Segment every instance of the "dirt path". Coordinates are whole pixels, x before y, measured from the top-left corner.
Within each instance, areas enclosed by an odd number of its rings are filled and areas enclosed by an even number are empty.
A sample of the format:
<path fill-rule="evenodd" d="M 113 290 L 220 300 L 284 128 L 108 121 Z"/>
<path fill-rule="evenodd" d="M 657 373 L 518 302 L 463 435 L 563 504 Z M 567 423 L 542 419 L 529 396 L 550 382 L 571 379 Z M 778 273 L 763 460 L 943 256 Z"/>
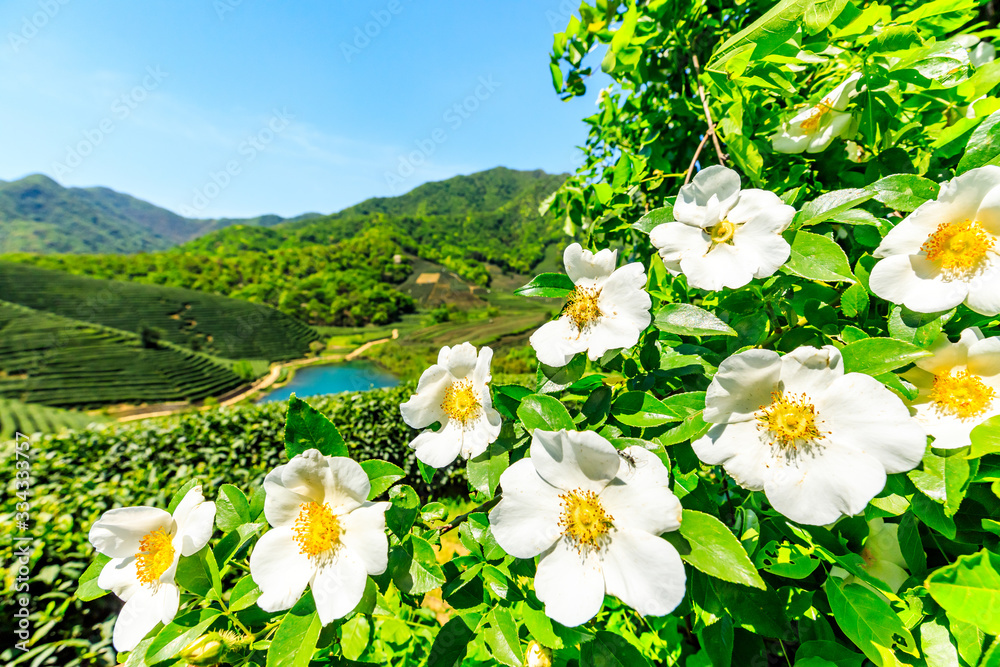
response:
<path fill-rule="evenodd" d="M 330 362 L 341 361 L 339 357 L 332 355 L 331 356 L 300 359 L 273 366 L 265 377 L 255 382 L 245 390 L 220 402 L 216 406 L 200 407 L 196 408 L 202 410 L 217 407 L 225 407 L 237 404 L 250 396 L 275 384 L 281 375 L 282 369 L 302 367 L 320 362 Z M 168 416 L 191 409 L 196 406 L 188 405 L 166 409 L 162 406 L 152 406 L 146 410 L 132 411 L 116 420 L 121 423 L 156 417 Z M 345 361 L 353 360 L 372 347 L 398 338 L 398 330 L 393 328 L 391 337 L 370 341 L 358 347 L 341 359 Z"/>

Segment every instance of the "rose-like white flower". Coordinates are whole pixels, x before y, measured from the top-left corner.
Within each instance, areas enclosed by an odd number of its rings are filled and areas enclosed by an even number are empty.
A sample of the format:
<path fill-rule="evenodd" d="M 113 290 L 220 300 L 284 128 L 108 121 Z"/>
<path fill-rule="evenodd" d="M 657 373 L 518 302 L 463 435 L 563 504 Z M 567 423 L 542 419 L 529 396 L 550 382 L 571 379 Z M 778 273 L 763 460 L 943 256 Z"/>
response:
<path fill-rule="evenodd" d="M 884 582 L 896 593 L 909 576 L 906 562 L 901 552 L 898 537 L 898 524 L 886 524 L 882 518 L 876 518 L 868 521 L 869 533 L 861 554 L 864 562 L 862 566 L 866 573 Z M 839 567 L 832 567 L 831 575 L 845 580 L 844 584 L 851 583 L 858 583 L 885 598 L 880 591 Z"/>
<path fill-rule="evenodd" d="M 860 373 L 844 373 L 841 353 L 831 346 L 821 348 L 801 347 L 782 357 L 770 350 L 751 349 L 724 359 L 707 391 L 703 420 L 716 425 L 692 445 L 700 460 L 712 465 L 719 464 L 744 488 L 764 491 L 773 508 L 800 524 L 827 525 L 843 515 L 857 515 L 885 486 L 886 474 L 908 471 L 920 463 L 926 447 L 926 432 L 912 417 L 903 401 L 874 378 Z"/>
<path fill-rule="evenodd" d="M 782 153 L 820 152 L 827 149 L 836 137 L 845 137 L 850 130 L 852 117 L 846 110 L 852 96 L 857 93 L 857 82 L 861 77 L 861 73 L 854 73 L 829 93 L 815 106 L 804 109 L 788 119 L 777 133 L 771 136 L 773 150 Z"/>
<path fill-rule="evenodd" d="M 195 486 L 188 491 L 172 514 L 156 507 L 138 506 L 109 510 L 93 525 L 89 533 L 89 540 L 98 552 L 111 558 L 99 574 L 97 583 L 100 588 L 111 591 L 126 602 L 113 629 L 113 645 L 117 651 L 131 651 L 159 623 L 170 623 L 178 612 L 179 590 L 174 580 L 179 557 L 195 554 L 207 544 L 212 533 L 216 509 L 214 503 L 205 501 L 201 486 Z"/>
<path fill-rule="evenodd" d="M 609 350 L 631 347 L 637 343 L 641 332 L 649 326 L 651 299 L 645 291 L 646 275 L 642 263 L 629 263 L 616 270 L 617 250 L 603 249 L 595 254 L 582 248 L 579 243 L 573 243 L 564 250 L 564 262 L 567 274 L 575 285 L 575 289 L 559 317 L 543 325 L 531 336 L 530 341 L 540 362 L 553 367 L 565 366 L 577 353 L 586 351 L 591 360 L 596 360 Z"/>
<path fill-rule="evenodd" d="M 972 310 L 985 315 L 1000 315 L 1000 247 L 996 244 L 1000 230 L 1000 166 L 984 166 L 969 171 L 942 185 L 937 200 L 925 202 L 889 231 L 873 255 L 882 259 L 871 271 L 870 288 L 878 296 L 917 312 L 928 313 L 946 311 L 964 302 Z"/>
<path fill-rule="evenodd" d="M 674 221 L 659 225 L 650 231 L 650 240 L 658 250 L 666 268 L 673 274 L 683 273 L 692 287 L 713 291 L 719 291 L 724 287 L 735 289 L 748 284 L 752 279 L 772 276 L 790 257 L 790 247 L 780 234 L 789 227 L 795 214 L 794 208 L 785 204 L 772 192 L 756 189 L 742 190 L 738 173 L 723 166 L 713 166 L 700 171 L 691 182 L 680 189 L 673 209 Z"/>
<path fill-rule="evenodd" d="M 501 430 L 501 416 L 492 406 L 488 384 L 491 380 L 490 366 L 493 354 L 492 348 L 484 347 L 477 353 L 474 346 L 466 342 L 451 348 L 445 346 L 440 350 L 437 363 L 424 371 L 419 380 L 416 393 L 400 407 L 404 421 L 413 428 L 425 428 L 436 422 L 441 423 L 438 431 L 426 430 L 417 436 L 410 444 L 419 460 L 433 468 L 442 468 L 455 461 L 458 456 L 468 459 L 483 453 L 491 442 L 495 441 Z"/>
<path fill-rule="evenodd" d="M 511 556 L 528 559 L 540 555 L 534 585 L 547 615 L 566 626 L 580 625 L 599 613 L 606 593 L 616 596 L 643 615 L 665 615 L 674 609 L 684 597 L 685 573 L 679 554 L 671 544 L 659 537 L 660 533 L 679 529 L 682 509 L 669 487 L 668 470 L 654 454 L 638 446 L 629 447 L 620 455 L 606 439 L 591 431 L 578 432 L 534 430 L 529 456 L 511 465 L 501 476 L 502 500 L 488 517 L 498 544 Z"/>
<path fill-rule="evenodd" d="M 318 450 L 310 449 L 296 456 L 287 464 L 276 467 L 264 479 L 265 500 L 264 514 L 272 528 L 259 539 L 250 557 L 250 574 L 262 591 L 257 603 L 264 611 L 275 612 L 291 608 L 309 585 L 322 625 L 349 614 L 361 601 L 368 576 L 382 574 L 387 566 L 388 548 L 384 513 L 389 506 L 387 502 L 371 503 L 366 500 L 370 490 L 369 479 L 360 465 L 347 457 L 323 456 Z"/>
<path fill-rule="evenodd" d="M 1000 390 L 1000 337 L 985 338 L 978 328 L 970 328 L 963 331 L 958 343 L 951 343 L 943 333 L 931 348 L 932 356 L 919 359 L 915 362 L 916 368 L 903 373 L 903 377 L 913 383 L 918 389 L 918 397 L 911 403 L 916 418 L 935 439 L 933 443 L 934 448 L 951 449 L 971 445 L 970 432 L 984 421 L 1000 413 L 998 394 Z"/>

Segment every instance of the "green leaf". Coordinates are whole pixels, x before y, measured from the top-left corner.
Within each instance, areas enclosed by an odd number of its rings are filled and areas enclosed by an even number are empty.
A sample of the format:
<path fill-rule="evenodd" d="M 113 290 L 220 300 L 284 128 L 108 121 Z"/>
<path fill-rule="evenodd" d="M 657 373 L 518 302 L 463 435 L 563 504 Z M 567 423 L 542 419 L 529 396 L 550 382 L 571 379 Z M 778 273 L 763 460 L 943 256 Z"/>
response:
<path fill-rule="evenodd" d="M 912 211 L 928 200 L 936 199 L 939 189 L 939 185 L 933 181 L 919 176 L 908 174 L 894 174 L 883 178 L 868 186 L 866 190 L 874 193 L 874 198 L 890 208 L 901 211 Z"/>
<path fill-rule="evenodd" d="M 877 376 L 907 365 L 921 358 L 929 356 L 931 353 L 910 343 L 888 338 L 867 338 L 852 343 L 841 349 L 845 373 L 856 372 L 863 373 L 873 376 Z"/>
<path fill-rule="evenodd" d="M 262 592 L 259 586 L 255 583 L 250 575 L 246 575 L 238 581 L 231 591 L 229 607 L 230 611 L 239 611 L 248 608 L 254 604 L 260 596 Z"/>
<path fill-rule="evenodd" d="M 516 289 L 514 293 L 521 296 L 533 297 L 566 298 L 575 288 L 574 282 L 566 275 L 559 273 L 543 273 L 533 278 L 528 284 Z"/>
<path fill-rule="evenodd" d="M 445 578 L 440 566 L 437 562 L 435 553 L 430 543 L 418 536 L 410 534 L 399 547 L 392 550 L 389 559 L 389 569 L 392 573 L 392 579 L 397 588 L 402 592 L 414 595 L 422 595 L 444 584 Z"/>
<path fill-rule="evenodd" d="M 341 640 L 340 644 L 343 656 L 349 660 L 358 660 L 368 646 L 371 626 L 365 615 L 357 614 L 343 625 L 341 629 Z"/>
<path fill-rule="evenodd" d="M 214 609 L 203 609 L 189 612 L 176 618 L 161 629 L 147 650 L 144 659 L 145 663 L 150 665 L 175 658 L 179 651 L 206 632 L 211 625 L 220 616 L 221 611 Z"/>
<path fill-rule="evenodd" d="M 594 639 L 583 644 L 580 650 L 581 664 L 590 667 L 651 667 L 649 662 L 637 649 L 621 636 L 615 633 L 606 631 L 598 631 Z"/>
<path fill-rule="evenodd" d="M 492 387 L 494 408 L 505 418 L 511 420 L 517 420 L 516 411 L 522 399 L 526 396 L 533 394 L 531 390 L 526 387 L 518 385 L 498 385 L 494 384 Z"/>
<path fill-rule="evenodd" d="M 814 640 L 806 642 L 800 645 L 795 654 L 795 664 L 798 665 L 812 658 L 821 658 L 838 667 L 861 667 L 866 658 L 861 654 L 856 653 L 833 641 Z"/>
<path fill-rule="evenodd" d="M 562 429 L 575 430 L 575 425 L 567 410 L 559 400 L 549 396 L 534 394 L 523 398 L 517 410 L 517 416 L 529 432 L 539 429 L 550 431 L 557 431 Z"/>
<path fill-rule="evenodd" d="M 809 226 L 818 224 L 854 208 L 874 197 L 876 193 L 863 189 L 843 189 L 825 193 L 802 206 L 795 218 L 795 227 Z"/>
<path fill-rule="evenodd" d="M 927 569 L 926 557 L 915 516 L 907 511 L 899 522 L 897 536 L 902 554 L 909 570 L 916 576 L 922 576 Z"/>
<path fill-rule="evenodd" d="M 820 565 L 819 559 L 812 557 L 808 551 L 812 550 L 797 544 L 786 542 L 781 543 L 772 540 L 757 552 L 754 559 L 755 564 L 761 569 L 775 575 L 793 579 L 802 579 L 812 574 Z"/>
<path fill-rule="evenodd" d="M 431 647 L 427 667 L 460 667 L 468 650 L 468 645 L 475 639 L 476 634 L 461 616 L 455 616 L 445 624 L 437 634 Z"/>
<path fill-rule="evenodd" d="M 506 558 L 506 554 L 496 541 L 491 531 L 487 514 L 478 512 L 469 516 L 465 522 L 459 527 L 460 538 L 464 545 L 472 552 L 481 552 L 484 558 L 489 561 Z"/>
<path fill-rule="evenodd" d="M 531 607 L 526 603 L 520 603 L 518 614 L 524 621 L 526 627 L 531 637 L 541 645 L 554 650 L 562 648 L 564 643 L 555 632 L 553 623 L 543 610 L 538 610 Z"/>
<path fill-rule="evenodd" d="M 964 498 L 970 479 L 970 469 L 969 460 L 960 455 L 942 457 L 935 455 L 929 448 L 922 461 L 922 469 L 908 471 L 907 476 L 920 491 L 929 498 L 943 505 L 946 516 L 954 516 Z"/>
<path fill-rule="evenodd" d="M 679 417 L 661 401 L 643 391 L 630 391 L 622 394 L 612 404 L 611 413 L 618 421 L 628 425 L 644 428 L 679 421 L 684 417 Z"/>
<path fill-rule="evenodd" d="M 845 635 L 877 665 L 881 666 L 886 664 L 885 655 L 897 648 L 911 654 L 916 654 L 916 644 L 910 632 L 885 600 L 872 591 L 859 584 L 848 584 L 842 587 L 836 578 L 829 578 L 824 586 L 830 606 L 838 625 Z"/>
<path fill-rule="evenodd" d="M 198 480 L 192 479 L 186 482 L 171 498 L 167 510 L 171 514 L 173 514 L 179 504 L 190 490 L 199 484 Z"/>
<path fill-rule="evenodd" d="M 733 655 L 734 631 L 732 620 L 728 615 L 725 615 L 716 622 L 708 626 L 701 631 L 699 638 L 701 645 L 710 656 L 712 667 L 731 667 Z"/>
<path fill-rule="evenodd" d="M 385 514 L 387 527 L 399 538 L 403 539 L 409 531 L 415 521 L 420 509 L 420 500 L 413 488 L 407 485 L 402 485 L 390 488 L 389 498 L 392 504 Z"/>
<path fill-rule="evenodd" d="M 939 623 L 934 617 L 924 621 L 920 626 L 920 642 L 922 653 L 928 667 L 956 667 L 960 664 L 956 646 L 952 643 L 948 627 Z"/>
<path fill-rule="evenodd" d="M 891 307 L 888 325 L 889 333 L 892 338 L 915 344 L 922 347 L 926 347 L 935 341 L 941 333 L 943 327 L 955 314 L 955 310 L 936 313 L 917 313 L 900 306 Z"/>
<path fill-rule="evenodd" d="M 1000 453 L 1000 416 L 994 416 L 973 428 L 970 435 L 972 446 L 969 455 L 970 458 L 978 458 L 990 454 Z"/>
<path fill-rule="evenodd" d="M 208 595 L 213 589 L 217 594 L 221 594 L 221 583 L 218 569 L 214 555 L 208 544 L 198 552 L 188 557 L 181 557 L 177 566 L 175 578 L 177 584 L 188 591 L 203 597 Z"/>
<path fill-rule="evenodd" d="M 656 227 L 662 224 L 674 221 L 673 210 L 673 203 L 668 203 L 667 205 L 650 211 L 641 217 L 637 222 L 632 225 L 632 228 L 643 233 L 648 234 Z"/>
<path fill-rule="evenodd" d="M 405 477 L 405 472 L 398 466 L 392 463 L 382 460 L 376 459 L 364 461 L 360 464 L 367 475 L 371 484 L 371 488 L 367 500 L 373 500 L 384 493 L 387 490 L 396 482 Z"/>
<path fill-rule="evenodd" d="M 730 582 L 766 590 L 766 585 L 761 578 L 742 545 L 735 535 L 720 521 L 711 515 L 692 510 L 684 509 L 682 515 L 680 533 L 690 545 L 691 552 L 682 556 L 684 560 L 697 569 L 709 575 Z"/>
<path fill-rule="evenodd" d="M 507 449 L 497 441 L 487 444 L 487 450 L 468 461 L 467 474 L 469 481 L 476 490 L 485 495 L 487 499 L 492 499 L 502 473 L 509 467 L 509 454 Z"/>
<path fill-rule="evenodd" d="M 734 56 L 735 52 L 746 45 L 754 45 L 753 60 L 760 60 L 776 50 L 798 31 L 798 22 L 811 3 L 800 0 L 782 0 L 749 26 L 727 40 L 715 50 L 714 54 L 707 66 L 709 70 L 725 73 L 720 68 L 728 59 Z"/>
<path fill-rule="evenodd" d="M 544 394 L 557 392 L 571 385 L 581 378 L 586 368 L 587 357 L 586 353 L 578 353 L 566 365 L 559 367 L 551 367 L 539 362 L 536 375 L 537 381 L 537 393 Z"/>
<path fill-rule="evenodd" d="M 823 236 L 800 230 L 795 233 L 791 246 L 790 260 L 782 267 L 787 272 L 812 280 L 835 282 L 855 282 L 848 260 L 842 248 L 835 242 Z"/>
<path fill-rule="evenodd" d="M 279 625 L 267 652 L 266 667 L 306 667 L 310 664 L 322 627 L 313 599 L 311 591 L 307 591 L 286 614 Z"/>
<path fill-rule="evenodd" d="M 956 173 L 960 174 L 975 168 L 994 162 L 1000 155 L 1000 111 L 996 111 L 986 118 L 977 126 L 970 137 L 963 156 L 959 162 Z"/>
<path fill-rule="evenodd" d="M 852 318 L 867 314 L 869 310 L 870 301 L 866 288 L 860 283 L 854 283 L 847 288 L 842 294 L 841 301 L 842 308 L 845 316 Z"/>
<path fill-rule="evenodd" d="M 737 334 L 732 328 L 712 313 L 699 307 L 683 303 L 671 303 L 665 305 L 656 315 L 654 323 L 657 328 L 666 333 L 695 336 L 714 336 L 719 335 L 736 336 Z"/>
<path fill-rule="evenodd" d="M 510 610 L 500 606 L 496 606 L 490 612 L 488 616 L 489 627 L 484 632 L 485 639 L 494 657 L 502 663 L 514 667 L 521 667 L 524 661 L 524 655 L 520 645 L 518 634 L 518 626 Z"/>
<path fill-rule="evenodd" d="M 1000 555 L 984 550 L 975 554 L 959 556 L 955 562 L 932 572 L 925 582 L 925 586 L 933 599 L 953 617 L 977 626 L 986 634 L 1000 635 Z"/>
<path fill-rule="evenodd" d="M 810 35 L 814 35 L 826 29 L 841 13 L 849 0 L 817 0 L 808 6 L 804 15 L 804 23 Z"/>
<path fill-rule="evenodd" d="M 284 434 L 286 454 L 289 459 L 309 449 L 316 449 L 325 456 L 349 456 L 347 447 L 339 431 L 327 417 L 304 401 L 300 400 L 293 394 L 289 400 Z"/>
<path fill-rule="evenodd" d="M 246 497 L 240 489 L 231 484 L 223 484 L 220 488 L 216 503 L 216 526 L 223 532 L 228 532 L 251 520 L 249 503 Z"/>
<path fill-rule="evenodd" d="M 78 599 L 85 602 L 94 600 L 106 595 L 109 591 L 100 588 L 97 584 L 98 577 L 106 564 L 112 559 L 104 554 L 96 553 L 94 559 L 80 577 L 78 582 L 78 586 L 75 594 Z"/>
<path fill-rule="evenodd" d="M 943 505 L 939 504 L 927 497 L 924 493 L 917 491 L 912 494 L 911 508 L 916 517 L 929 527 L 940 533 L 949 539 L 956 538 L 957 528 L 954 519 L 946 515 Z"/>

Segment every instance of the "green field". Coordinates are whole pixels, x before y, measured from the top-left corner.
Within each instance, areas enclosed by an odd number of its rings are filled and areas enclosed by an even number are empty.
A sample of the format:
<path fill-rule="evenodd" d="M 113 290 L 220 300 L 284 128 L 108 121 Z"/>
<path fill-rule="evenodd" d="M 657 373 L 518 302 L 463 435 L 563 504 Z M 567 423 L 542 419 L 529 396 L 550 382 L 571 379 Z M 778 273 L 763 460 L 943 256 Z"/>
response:
<path fill-rule="evenodd" d="M 73 320 L 0 301 L 0 398 L 61 407 L 87 408 L 110 404 L 176 401 L 194 401 L 224 393 L 242 385 L 245 381 L 227 366 L 207 356 L 164 341 L 148 346 L 140 335 Z"/>
<path fill-rule="evenodd" d="M 16 433 L 31 435 L 35 433 L 58 433 L 64 430 L 71 430 L 83 428 L 92 423 L 104 421 L 102 417 L 88 415 L 83 413 L 53 408 L 41 405 L 6 399 L 0 399 L 0 442 L 6 442 L 14 439 Z"/>
<path fill-rule="evenodd" d="M 267 306 L 186 289 L 91 278 L 9 262 L 0 262 L 0 293 L 7 301 L 68 318 L 138 334 L 156 330 L 165 340 L 192 350 L 230 359 L 267 359 L 271 362 L 303 357 L 319 337 L 313 329 L 293 318 Z"/>

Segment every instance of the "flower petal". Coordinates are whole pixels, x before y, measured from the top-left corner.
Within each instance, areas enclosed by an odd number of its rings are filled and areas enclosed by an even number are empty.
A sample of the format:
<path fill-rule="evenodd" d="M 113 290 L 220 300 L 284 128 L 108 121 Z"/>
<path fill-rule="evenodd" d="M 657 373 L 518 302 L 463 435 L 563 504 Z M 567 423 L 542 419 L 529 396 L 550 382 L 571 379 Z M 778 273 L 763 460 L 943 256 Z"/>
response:
<path fill-rule="evenodd" d="M 388 549 L 388 540 L 386 533 L 385 512 L 392 504 L 388 502 L 367 503 L 340 517 L 340 521 L 343 532 L 340 538 L 345 548 L 352 550 L 360 559 L 369 575 L 381 575 L 387 567 Z"/>
<path fill-rule="evenodd" d="M 617 261 L 617 250 L 603 249 L 596 253 L 583 249 L 579 243 L 573 243 L 565 248 L 563 258 L 567 276 L 576 284 L 585 281 L 601 282 L 614 272 Z"/>
<path fill-rule="evenodd" d="M 781 381 L 783 391 L 795 394 L 805 394 L 813 399 L 824 392 L 835 379 L 843 375 L 843 359 L 839 351 L 832 346 L 827 345 L 819 348 L 804 345 L 781 357 Z"/>
<path fill-rule="evenodd" d="M 600 493 L 617 474 L 622 461 L 616 449 L 603 437 L 592 431 L 547 431 L 537 428 L 533 434 L 530 449 L 531 461 L 541 478 L 555 488 L 566 491 L 580 489 Z"/>
<path fill-rule="evenodd" d="M 582 624 L 594 617 L 602 608 L 605 591 L 605 582 L 597 554 L 591 551 L 577 552 L 572 544 L 566 539 L 561 539 L 540 556 L 534 583 L 537 596 L 545 605 L 545 614 L 568 628 Z"/>
<path fill-rule="evenodd" d="M 554 367 L 561 367 L 566 365 L 577 353 L 587 351 L 589 343 L 589 337 L 582 334 L 573 322 L 568 317 L 562 316 L 543 325 L 532 334 L 529 341 L 541 363 Z"/>
<path fill-rule="evenodd" d="M 686 576 L 683 564 L 677 550 L 668 542 L 659 537 L 637 530 L 625 530 L 615 532 L 603 555 L 602 564 L 607 593 L 615 596 L 644 616 L 660 616 L 668 614 L 680 604 L 685 594 Z"/>
<path fill-rule="evenodd" d="M 991 378 L 1000 374 L 1000 337 L 995 336 L 984 339 L 979 332 L 979 338 L 972 342 L 968 349 L 968 368 L 969 372 L 984 378 Z M 963 332 L 963 339 L 966 333 Z M 978 329 L 974 328 L 978 334 Z"/>
<path fill-rule="evenodd" d="M 134 555 L 139 549 L 139 543 L 145 535 L 158 529 L 170 530 L 172 526 L 172 516 L 162 509 L 145 506 L 115 508 L 104 513 L 98 521 L 94 523 L 89 533 L 89 540 L 97 551 L 112 558 L 122 558 Z"/>
<path fill-rule="evenodd" d="M 371 489 L 370 480 L 361 465 L 348 457 L 340 456 L 326 456 L 325 458 L 326 467 L 321 470 L 324 489 L 324 502 L 332 508 L 335 512 L 339 510 L 349 511 L 358 507 L 366 501 Z"/>
<path fill-rule="evenodd" d="M 168 623 L 175 617 L 179 603 L 179 588 L 169 584 L 162 584 L 154 591 L 147 587 L 142 587 L 125 604 L 116 620 L 113 632 L 113 646 L 119 652 L 132 651 L 158 623 Z"/>
<path fill-rule="evenodd" d="M 476 365 L 472 375 L 472 381 L 475 386 L 484 386 L 490 382 L 492 378 L 490 369 L 493 356 L 493 350 L 487 346 L 483 346 L 479 351 Z M 489 399 L 489 393 L 487 390 L 485 393 L 487 399 Z"/>
<path fill-rule="evenodd" d="M 826 119 L 821 124 L 818 132 L 812 135 L 808 144 L 807 152 L 812 153 L 821 152 L 827 149 L 834 139 L 840 137 L 849 127 L 852 119 L 851 114 L 842 112 L 831 111 Z"/>
<path fill-rule="evenodd" d="M 882 260 L 875 265 L 870 276 L 870 288 L 876 295 L 893 303 L 901 304 L 916 312 L 931 313 L 949 310 L 963 302 L 968 294 L 968 284 L 960 280 L 943 280 L 939 267 L 924 256 L 914 255 L 895 255 Z"/>
<path fill-rule="evenodd" d="M 943 220 L 949 220 L 952 216 L 953 205 L 947 202 L 933 201 L 926 201 L 891 229 L 882 240 L 874 255 L 877 259 L 896 255 L 917 255 L 926 241 L 932 235 Z"/>
<path fill-rule="evenodd" d="M 725 217 L 735 204 L 740 194 L 740 178 L 737 172 L 720 165 L 714 165 L 701 170 L 690 183 L 681 188 L 674 204 L 673 213 L 676 220 L 700 227 L 712 226 Z"/>
<path fill-rule="evenodd" d="M 446 392 L 455 379 L 444 366 L 434 364 L 422 373 L 418 382 L 417 391 L 405 402 L 400 405 L 400 409 L 403 419 L 409 426 L 419 429 L 425 428 L 436 422 L 443 422 L 445 414 L 441 407 Z"/>
<path fill-rule="evenodd" d="M 1000 261 L 994 260 L 980 273 L 976 274 L 968 283 L 968 294 L 965 303 L 970 309 L 979 314 L 991 316 L 1000 314 Z"/>
<path fill-rule="evenodd" d="M 650 240 L 653 246 L 657 248 L 662 259 L 667 267 L 676 270 L 680 270 L 680 262 L 683 258 L 691 256 L 696 257 L 704 256 L 709 250 L 711 246 L 711 238 L 702 228 L 680 222 L 669 222 L 656 226 L 650 233 Z"/>
<path fill-rule="evenodd" d="M 266 612 L 275 612 L 291 608 L 302 595 L 316 570 L 316 566 L 306 555 L 302 553 L 290 527 L 280 527 L 268 531 L 257 542 L 250 556 L 250 571 L 252 579 L 261 589 L 262 593 L 256 604 Z"/>
<path fill-rule="evenodd" d="M 438 364 L 446 368 L 454 378 L 462 379 L 472 373 L 477 364 L 477 355 L 476 348 L 468 341 L 450 348 L 446 346 L 440 350 L 438 360 Z"/>
<path fill-rule="evenodd" d="M 773 192 L 757 189 L 741 190 L 738 201 L 727 217 L 732 223 L 748 226 L 754 231 L 766 231 L 773 234 L 779 234 L 787 229 L 795 215 L 795 208 L 786 204 Z"/>
<path fill-rule="evenodd" d="M 624 450 L 624 463 L 620 466 L 618 474 L 600 494 L 601 504 L 613 518 L 615 529 L 643 531 L 655 535 L 679 529 L 682 509 L 678 499 L 669 488 L 669 471 L 655 454 L 641 447 L 631 446 Z"/>
<path fill-rule="evenodd" d="M 462 451 L 463 443 L 463 433 L 460 427 L 454 422 L 448 422 L 437 432 L 429 430 L 424 431 L 414 438 L 409 444 L 415 451 L 416 458 L 429 466 L 436 468 L 442 468 L 454 462 Z"/>
<path fill-rule="evenodd" d="M 215 503 L 205 501 L 200 485 L 190 489 L 177 507 L 173 515 L 175 529 L 174 544 L 182 556 L 189 556 L 201 550 L 208 542 L 213 532 L 216 509 Z"/>
<path fill-rule="evenodd" d="M 362 599 L 367 581 L 365 566 L 358 554 L 349 549 L 340 549 L 334 553 L 332 560 L 322 566 L 317 572 L 310 585 L 321 624 L 325 626 L 337 619 L 344 617 L 354 609 Z"/>
<path fill-rule="evenodd" d="M 972 169 L 943 184 L 940 190 L 938 200 L 951 203 L 950 218 L 940 222 L 951 222 L 977 218 L 979 209 L 988 193 L 1000 183 L 1000 167 L 989 165 Z M 988 219 L 985 224 L 992 226 L 993 220 L 984 212 Z"/>
<path fill-rule="evenodd" d="M 706 435 L 692 443 L 692 447 L 700 460 L 710 465 L 722 464 L 727 472 L 741 487 L 752 490 L 762 490 L 771 474 L 771 467 L 774 463 L 773 447 L 762 438 L 755 420 L 738 422 L 713 426 Z"/>
<path fill-rule="evenodd" d="M 771 393 L 777 389 L 782 366 L 779 355 L 775 351 L 752 349 L 731 356 L 723 360 L 707 391 L 706 398 L 706 407 L 703 414 L 705 421 L 712 423 L 744 421 L 752 419 L 755 412 L 771 403 Z"/>
<path fill-rule="evenodd" d="M 770 137 L 772 148 L 774 152 L 789 154 L 798 154 L 803 152 L 809 147 L 811 136 L 800 132 L 792 132 L 790 127 L 782 127 L 784 128 Z"/>
<path fill-rule="evenodd" d="M 749 283 L 753 278 L 758 267 L 755 262 L 756 253 L 745 253 L 738 247 L 727 244 L 719 244 L 702 256 L 686 256 L 680 262 L 681 268 L 690 285 L 696 288 L 711 291 L 720 291 L 724 288 L 737 289 Z"/>
<path fill-rule="evenodd" d="M 543 480 L 538 474 L 530 458 L 518 460 L 502 473 L 500 480 L 502 500 L 488 515 L 493 535 L 505 552 L 517 558 L 533 558 L 552 546 L 562 533 L 558 525 L 561 512 L 558 490 Z"/>
<path fill-rule="evenodd" d="M 137 573 L 137 562 L 134 556 L 130 556 L 123 558 L 113 558 L 104 566 L 98 576 L 97 584 L 101 589 L 110 591 L 120 598 L 126 601 L 132 597 L 140 586 Z"/>
<path fill-rule="evenodd" d="M 282 482 L 282 476 L 286 465 L 278 466 L 266 475 L 263 484 L 265 494 L 264 514 L 269 524 L 275 527 L 292 525 L 298 516 L 301 509 L 301 505 L 321 501 L 322 497 L 318 492 L 307 496 L 285 488 Z"/>

